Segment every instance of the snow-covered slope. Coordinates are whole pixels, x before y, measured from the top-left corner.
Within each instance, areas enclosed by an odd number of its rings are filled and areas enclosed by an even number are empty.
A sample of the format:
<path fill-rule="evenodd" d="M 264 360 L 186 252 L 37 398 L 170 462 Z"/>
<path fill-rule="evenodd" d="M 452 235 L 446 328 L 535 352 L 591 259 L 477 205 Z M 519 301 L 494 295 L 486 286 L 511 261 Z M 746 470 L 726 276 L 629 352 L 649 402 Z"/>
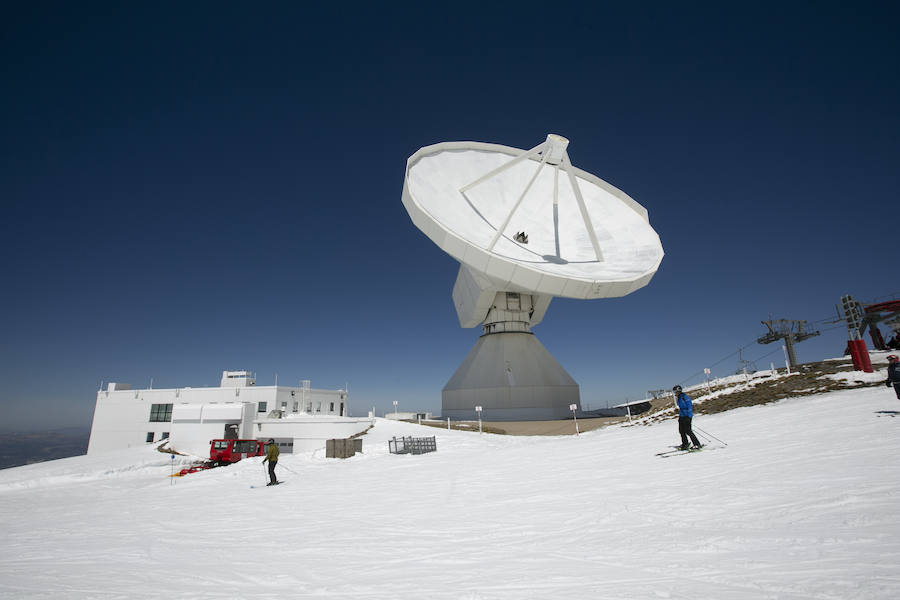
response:
<path fill-rule="evenodd" d="M 478 599 L 513 598 L 876 599 L 900 598 L 900 405 L 891 390 L 881 387 L 821 394 L 696 418 L 695 425 L 728 443 L 728 447 L 662 459 L 654 455 L 679 441 L 674 420 L 645 427 L 615 427 L 573 437 L 512 437 L 443 430 L 381 420 L 364 440 L 364 455 L 341 461 L 314 455 L 283 456 L 278 468 L 286 486 L 263 488 L 264 468 L 259 459 L 171 480 L 170 457 L 146 449 L 67 459 L 0 471 L 0 596 L 7 598 L 341 598 Z M 387 454 L 387 440 L 396 435 L 437 436 L 438 453 L 417 456 Z"/>

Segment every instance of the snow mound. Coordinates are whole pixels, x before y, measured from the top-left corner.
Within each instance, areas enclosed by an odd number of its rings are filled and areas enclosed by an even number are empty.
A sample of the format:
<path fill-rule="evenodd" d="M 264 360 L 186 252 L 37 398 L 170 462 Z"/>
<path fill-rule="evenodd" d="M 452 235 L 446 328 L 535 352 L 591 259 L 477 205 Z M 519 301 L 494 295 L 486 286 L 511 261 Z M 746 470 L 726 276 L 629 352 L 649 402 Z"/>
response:
<path fill-rule="evenodd" d="M 318 597 L 374 599 L 629 598 L 839 598 L 892 599 L 900 596 L 896 566 L 900 557 L 900 403 L 890 389 L 871 387 L 797 397 L 695 418 L 697 428 L 728 444 L 710 443 L 719 449 L 660 459 L 654 455 L 679 442 L 673 420 L 643 427 L 614 427 L 577 436 L 513 437 L 440 429 L 379 419 L 363 441 L 363 453 L 346 460 L 326 459 L 323 452 L 282 456 L 276 470 L 287 485 L 267 489 L 261 457 L 175 479 L 169 456 L 144 448 L 96 457 L 79 457 L 0 471 L 0 529 L 5 545 L 0 567 L 0 598 L 128 598 L 150 595 L 172 598 L 295 598 Z M 387 441 L 405 435 L 436 438 L 438 452 L 416 456 L 388 454 Z"/>

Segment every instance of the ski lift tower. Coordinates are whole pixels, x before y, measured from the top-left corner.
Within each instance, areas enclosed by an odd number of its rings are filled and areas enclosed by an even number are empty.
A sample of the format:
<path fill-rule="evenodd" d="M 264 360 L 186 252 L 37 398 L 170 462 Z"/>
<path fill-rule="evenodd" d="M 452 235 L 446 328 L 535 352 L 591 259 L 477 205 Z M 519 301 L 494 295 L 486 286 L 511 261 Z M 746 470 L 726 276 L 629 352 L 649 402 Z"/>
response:
<path fill-rule="evenodd" d="M 787 350 L 789 364 L 792 369 L 797 367 L 797 362 L 793 344 L 803 341 L 812 337 L 820 335 L 820 331 L 804 331 L 804 327 L 807 321 L 803 320 L 791 320 L 781 319 L 777 320 L 761 321 L 762 324 L 767 326 L 769 332 L 756 340 L 760 344 L 768 344 L 783 339 Z"/>
<path fill-rule="evenodd" d="M 896 336 L 896 328 L 892 322 L 896 322 L 896 318 L 900 316 L 900 300 L 894 300 L 873 304 L 864 305 L 855 300 L 850 295 L 842 296 L 840 310 L 843 314 L 842 318 L 847 324 L 851 340 L 862 340 L 868 328 L 875 349 L 880 350 L 888 349 L 876 324 L 883 322 L 891 327 Z"/>
<path fill-rule="evenodd" d="M 849 340 L 847 344 L 855 370 L 866 372 L 873 372 L 868 352 L 862 336 L 868 324 L 865 318 L 866 310 L 861 304 L 853 299 L 849 294 L 841 298 L 841 308 L 848 327 Z M 873 331 L 877 329 L 873 324 Z"/>
<path fill-rule="evenodd" d="M 744 359 L 742 355 L 742 348 L 738 348 L 738 366 L 737 370 L 734 374 L 744 374 L 745 376 L 749 373 L 756 373 L 756 367 L 754 362 Z"/>

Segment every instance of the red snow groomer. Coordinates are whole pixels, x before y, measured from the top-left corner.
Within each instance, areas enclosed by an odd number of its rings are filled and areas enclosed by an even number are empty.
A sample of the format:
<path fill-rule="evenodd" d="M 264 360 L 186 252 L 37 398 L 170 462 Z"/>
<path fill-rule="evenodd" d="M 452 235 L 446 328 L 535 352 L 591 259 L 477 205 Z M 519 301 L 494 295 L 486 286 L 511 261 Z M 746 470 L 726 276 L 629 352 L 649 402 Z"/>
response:
<path fill-rule="evenodd" d="M 228 465 L 239 461 L 244 458 L 265 455 L 265 442 L 254 440 L 228 439 L 216 439 L 210 441 L 210 460 L 202 463 L 195 464 L 176 473 L 171 476 L 179 477 L 220 466 Z"/>
<path fill-rule="evenodd" d="M 216 439 L 210 441 L 210 460 L 215 464 L 223 465 L 237 462 L 244 458 L 265 455 L 266 451 L 265 446 L 265 442 L 257 440 L 227 439 Z"/>

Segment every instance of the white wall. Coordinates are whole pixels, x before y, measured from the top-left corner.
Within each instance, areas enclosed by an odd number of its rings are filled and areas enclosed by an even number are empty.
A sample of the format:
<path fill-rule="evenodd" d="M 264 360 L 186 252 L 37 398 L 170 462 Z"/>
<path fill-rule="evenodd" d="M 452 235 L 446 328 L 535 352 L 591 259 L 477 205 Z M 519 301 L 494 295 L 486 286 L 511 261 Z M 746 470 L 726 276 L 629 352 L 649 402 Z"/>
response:
<path fill-rule="evenodd" d="M 347 404 L 346 391 L 295 388 L 280 386 L 260 386 L 129 390 L 122 384 L 110 383 L 108 389 L 98 392 L 88 454 L 146 444 L 147 432 L 153 432 L 154 443 L 160 442 L 164 432 L 168 432 L 171 445 L 179 451 L 204 456 L 208 455 L 210 440 L 224 437 L 226 425 L 238 424 L 238 435 L 245 438 L 274 437 L 294 437 L 290 431 L 280 429 L 288 435 L 281 436 L 263 433 L 253 423 L 257 420 L 265 420 L 273 410 L 279 410 L 284 405 L 285 417 L 301 415 L 309 408 L 313 418 L 340 417 L 342 409 L 346 415 Z M 169 422 L 149 422 L 152 404 L 172 404 L 173 419 Z M 321 440 L 352 435 L 366 428 L 341 424 L 338 418 L 333 432 Z M 306 429 L 298 438 L 319 440 L 319 433 L 310 433 Z M 196 407 L 198 412 L 194 417 L 182 407 Z M 265 411 L 259 412 L 260 403 L 265 403 Z M 309 431 L 320 431 L 318 425 Z M 300 447 L 305 448 L 308 444 L 301 442 Z M 341 433 L 345 431 L 351 431 L 345 436 Z"/>
<path fill-rule="evenodd" d="M 364 418 L 330 417 L 318 417 L 300 416 L 296 418 L 270 419 L 255 422 L 254 427 L 256 434 L 250 437 L 261 439 L 293 439 L 293 453 L 299 453 L 324 448 L 328 439 L 340 439 L 347 438 L 367 430 L 373 423 L 374 419 Z"/>
<path fill-rule="evenodd" d="M 248 408 L 251 415 L 255 413 L 256 403 L 226 403 L 182 403 L 173 405 L 172 420 L 172 432 L 170 438 L 170 446 L 179 452 L 192 454 L 205 458 L 209 455 L 210 440 L 224 438 L 227 425 L 237 425 L 239 437 L 242 431 L 242 420 Z"/>
<path fill-rule="evenodd" d="M 171 432 L 172 422 L 150 422 L 151 405 L 157 403 L 168 403 L 166 395 L 157 393 L 157 390 L 128 390 L 126 391 L 101 391 L 97 394 L 91 434 L 88 449 L 88 454 L 143 445 L 147 445 L 146 438 L 148 432 L 154 432 L 154 443 L 162 439 L 163 432 Z"/>

